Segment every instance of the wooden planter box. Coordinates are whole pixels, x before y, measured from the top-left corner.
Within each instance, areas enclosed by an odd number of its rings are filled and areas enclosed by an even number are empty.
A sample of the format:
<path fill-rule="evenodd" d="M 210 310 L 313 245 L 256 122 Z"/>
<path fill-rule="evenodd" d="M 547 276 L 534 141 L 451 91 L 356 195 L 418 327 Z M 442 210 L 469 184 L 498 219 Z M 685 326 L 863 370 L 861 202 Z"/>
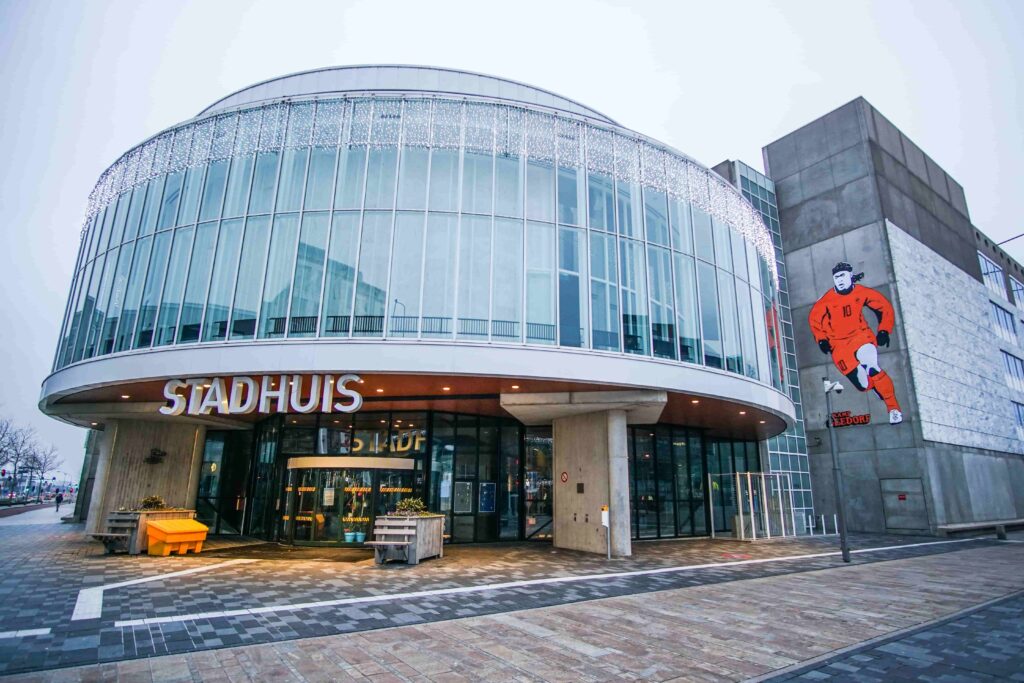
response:
<path fill-rule="evenodd" d="M 432 557 L 443 557 L 444 515 L 418 516 L 404 516 L 390 515 L 378 518 L 374 531 L 376 540 L 367 544 L 375 547 L 375 556 L 378 563 L 399 559 L 403 560 L 410 564 L 418 564 L 419 560 Z M 412 533 L 398 533 L 397 528 L 407 529 Z"/>
<path fill-rule="evenodd" d="M 134 530 L 128 544 L 128 552 L 132 555 L 140 554 L 148 548 L 148 539 L 147 526 L 149 521 L 154 520 L 181 519 L 195 519 L 196 510 L 153 510 L 151 511 L 123 511 L 111 512 L 108 517 L 108 525 L 112 525 L 116 522 L 122 524 L 134 522 Z"/>

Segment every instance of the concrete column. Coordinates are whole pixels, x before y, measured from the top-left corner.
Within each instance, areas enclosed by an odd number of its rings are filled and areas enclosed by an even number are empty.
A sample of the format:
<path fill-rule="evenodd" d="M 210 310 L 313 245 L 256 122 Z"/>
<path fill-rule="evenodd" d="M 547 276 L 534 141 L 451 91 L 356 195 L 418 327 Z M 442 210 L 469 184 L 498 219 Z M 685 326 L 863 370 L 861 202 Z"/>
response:
<path fill-rule="evenodd" d="M 110 420 L 105 423 L 105 427 L 100 438 L 100 442 L 96 455 L 97 461 L 95 474 L 90 495 L 90 502 L 87 519 L 86 533 L 99 533 L 106 529 L 106 523 L 104 509 L 104 502 L 109 472 L 118 430 L 118 421 Z"/>
<path fill-rule="evenodd" d="M 607 412 L 607 444 L 610 530 L 612 555 L 626 557 L 631 556 L 631 513 L 628 468 L 628 439 L 627 418 L 625 410 L 615 410 Z"/>
<path fill-rule="evenodd" d="M 553 419 L 553 546 L 601 554 L 607 553 L 608 535 L 601 522 L 601 507 L 609 505 L 612 555 L 630 556 L 631 548 L 626 429 L 626 412 L 622 410 L 605 410 Z"/>
<path fill-rule="evenodd" d="M 191 460 L 189 478 L 186 490 L 186 501 L 184 506 L 188 509 L 195 509 L 197 498 L 199 484 L 201 476 L 201 470 L 205 448 L 206 430 L 205 426 L 200 425 L 195 428 L 195 436 Z"/>

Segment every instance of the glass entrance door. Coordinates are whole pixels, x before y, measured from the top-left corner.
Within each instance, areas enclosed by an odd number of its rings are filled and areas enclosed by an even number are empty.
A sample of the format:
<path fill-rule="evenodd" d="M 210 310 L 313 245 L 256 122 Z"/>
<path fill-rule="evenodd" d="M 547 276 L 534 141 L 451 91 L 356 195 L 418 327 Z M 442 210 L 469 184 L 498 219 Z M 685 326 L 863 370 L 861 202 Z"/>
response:
<path fill-rule="evenodd" d="M 287 500 L 286 513 L 282 516 L 283 540 L 298 544 L 322 545 L 333 544 L 362 544 L 371 534 L 375 517 L 393 511 L 400 500 L 414 494 L 414 473 L 409 470 L 343 469 L 311 469 L 290 469 L 285 493 Z"/>

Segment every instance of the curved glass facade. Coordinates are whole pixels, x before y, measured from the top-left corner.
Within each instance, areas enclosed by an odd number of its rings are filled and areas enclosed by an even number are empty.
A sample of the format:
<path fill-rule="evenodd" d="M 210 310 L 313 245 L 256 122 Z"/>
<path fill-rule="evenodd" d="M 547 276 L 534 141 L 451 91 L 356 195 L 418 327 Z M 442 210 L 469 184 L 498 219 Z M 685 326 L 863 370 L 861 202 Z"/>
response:
<path fill-rule="evenodd" d="M 167 131 L 129 152 L 105 174 L 93 194 L 54 369 L 99 356 L 163 346 L 288 339 L 387 338 L 559 346 L 655 357 L 706 366 L 744 375 L 781 389 L 774 259 L 770 236 L 754 210 L 715 174 L 672 151 L 605 123 L 495 102 L 397 96 L 279 103 L 210 116 Z"/>

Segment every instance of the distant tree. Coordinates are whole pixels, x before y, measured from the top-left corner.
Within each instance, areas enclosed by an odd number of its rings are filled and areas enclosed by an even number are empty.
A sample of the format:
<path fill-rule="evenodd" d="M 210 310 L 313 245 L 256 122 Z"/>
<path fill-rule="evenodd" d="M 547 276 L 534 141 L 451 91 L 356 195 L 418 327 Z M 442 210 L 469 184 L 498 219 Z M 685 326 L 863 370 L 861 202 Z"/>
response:
<path fill-rule="evenodd" d="M 58 455 L 57 450 L 54 446 L 44 447 L 37 444 L 33 444 L 33 448 L 30 450 L 26 459 L 25 469 L 34 473 L 41 479 L 45 479 L 47 474 L 58 469 L 62 464 L 62 460 Z"/>
<path fill-rule="evenodd" d="M 7 459 L 6 464 L 10 465 L 15 488 L 17 489 L 22 475 L 26 470 L 31 471 L 29 460 L 38 449 L 34 430 L 29 427 L 12 427 L 9 431 L 7 437 Z"/>

